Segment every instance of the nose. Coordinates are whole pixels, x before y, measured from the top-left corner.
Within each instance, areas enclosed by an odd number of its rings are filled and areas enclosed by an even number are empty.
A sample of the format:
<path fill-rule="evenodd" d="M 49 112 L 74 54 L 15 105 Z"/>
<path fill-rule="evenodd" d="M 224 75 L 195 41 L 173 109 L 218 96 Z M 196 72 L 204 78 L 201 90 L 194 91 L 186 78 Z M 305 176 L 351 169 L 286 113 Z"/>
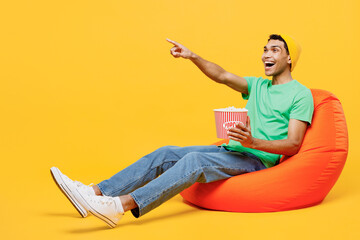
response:
<path fill-rule="evenodd" d="M 271 55 L 271 51 L 266 51 L 268 52 L 264 52 L 263 55 L 265 59 L 270 57 Z"/>
<path fill-rule="evenodd" d="M 264 52 L 262 56 L 262 59 L 265 63 L 266 60 L 270 58 L 269 54 Z"/>

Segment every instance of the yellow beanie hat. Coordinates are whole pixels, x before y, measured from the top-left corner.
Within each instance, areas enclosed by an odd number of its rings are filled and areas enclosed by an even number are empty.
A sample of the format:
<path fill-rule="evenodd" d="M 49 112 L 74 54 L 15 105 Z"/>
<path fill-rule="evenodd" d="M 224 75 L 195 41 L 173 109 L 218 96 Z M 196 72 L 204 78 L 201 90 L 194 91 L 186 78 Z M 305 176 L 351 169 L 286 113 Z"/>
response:
<path fill-rule="evenodd" d="M 301 47 L 297 41 L 293 38 L 285 34 L 279 34 L 285 41 L 288 47 L 289 53 L 291 60 L 292 64 L 291 65 L 291 72 L 292 72 L 296 65 L 296 64 L 298 61 L 301 51 Z"/>

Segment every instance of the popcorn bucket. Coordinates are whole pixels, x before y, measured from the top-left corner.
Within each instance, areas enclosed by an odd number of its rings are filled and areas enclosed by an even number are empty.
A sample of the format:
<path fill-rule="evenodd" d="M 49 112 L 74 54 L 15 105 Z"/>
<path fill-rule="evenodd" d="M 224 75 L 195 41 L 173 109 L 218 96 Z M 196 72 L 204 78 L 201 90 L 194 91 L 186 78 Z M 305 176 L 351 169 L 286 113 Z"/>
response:
<path fill-rule="evenodd" d="M 214 110 L 216 127 L 217 137 L 223 139 L 228 139 L 227 131 L 238 123 L 241 122 L 245 125 L 246 125 L 247 115 L 248 110 L 244 108 L 240 108 L 228 107 L 229 108 L 215 109 Z"/>

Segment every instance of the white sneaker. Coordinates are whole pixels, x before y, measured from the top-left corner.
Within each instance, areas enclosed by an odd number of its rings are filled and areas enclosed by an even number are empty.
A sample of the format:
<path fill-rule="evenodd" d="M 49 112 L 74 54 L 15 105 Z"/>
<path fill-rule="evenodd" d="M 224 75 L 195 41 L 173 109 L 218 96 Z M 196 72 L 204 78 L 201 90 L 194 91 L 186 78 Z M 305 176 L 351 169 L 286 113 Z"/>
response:
<path fill-rule="evenodd" d="M 83 195 L 86 195 L 95 196 L 95 193 L 91 185 L 88 186 L 78 181 L 74 181 L 69 178 L 65 175 L 61 173 L 61 172 L 58 168 L 54 167 L 53 166 L 50 170 L 53 178 L 55 182 L 59 188 L 69 200 L 80 214 L 82 217 L 86 217 L 88 214 L 88 209 L 79 201 L 77 199 L 74 194 L 78 191 L 81 191 Z"/>
<path fill-rule="evenodd" d="M 87 209 L 95 216 L 107 223 L 111 228 L 114 228 L 120 220 L 124 214 L 124 211 L 119 197 L 98 196 L 86 195 L 82 194 L 79 190 L 75 195 L 84 206 Z"/>

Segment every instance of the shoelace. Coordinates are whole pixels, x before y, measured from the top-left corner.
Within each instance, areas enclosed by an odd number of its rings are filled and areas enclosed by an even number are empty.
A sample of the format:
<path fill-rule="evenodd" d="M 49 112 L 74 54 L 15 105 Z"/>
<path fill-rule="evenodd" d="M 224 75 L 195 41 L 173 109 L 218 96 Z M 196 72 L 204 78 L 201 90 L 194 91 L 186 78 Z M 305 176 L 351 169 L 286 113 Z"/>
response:
<path fill-rule="evenodd" d="M 85 193 L 87 195 L 93 195 L 94 193 L 94 189 L 93 191 L 92 187 L 94 184 L 92 183 L 88 185 L 86 185 L 80 182 L 76 181 L 75 183 L 79 190 L 82 190 L 84 194 Z"/>
<path fill-rule="evenodd" d="M 78 187 L 81 187 L 85 185 L 80 182 L 75 180 L 75 181 L 72 182 L 76 184 L 75 185 Z"/>
<path fill-rule="evenodd" d="M 90 194 L 90 190 L 94 184 L 92 183 L 88 185 L 86 185 L 78 181 L 70 179 L 70 178 L 65 175 L 63 175 L 63 178 L 68 181 L 73 183 L 77 187 L 84 190 L 86 194 L 92 195 L 92 190 Z"/>
<path fill-rule="evenodd" d="M 101 196 L 98 196 L 91 198 L 90 201 L 99 203 L 103 205 L 107 205 L 109 206 L 113 204 L 114 202 L 112 198 L 110 197 Z"/>
<path fill-rule="evenodd" d="M 88 185 L 86 185 L 76 180 L 72 180 L 68 177 L 65 175 L 62 176 L 66 179 L 66 180 L 75 184 L 76 186 L 77 187 L 82 188 L 86 188 L 86 189 L 93 186 L 95 184 L 91 183 Z"/>
<path fill-rule="evenodd" d="M 87 187 L 91 187 L 95 184 L 92 183 L 88 185 L 86 185 L 78 181 L 74 181 L 74 183 L 75 183 L 77 187 L 84 187 L 89 188 Z"/>
<path fill-rule="evenodd" d="M 68 181 L 73 183 L 77 186 L 79 187 L 80 186 L 85 185 L 80 182 L 75 180 L 75 181 L 71 179 L 67 176 L 66 175 L 62 175 L 63 178 Z"/>
<path fill-rule="evenodd" d="M 83 186 L 87 187 L 91 187 L 95 184 L 92 183 L 88 185 L 86 185 L 76 180 L 72 180 L 68 177 L 65 175 L 62 176 L 69 181 L 74 183 L 77 187 L 85 187 Z"/>

